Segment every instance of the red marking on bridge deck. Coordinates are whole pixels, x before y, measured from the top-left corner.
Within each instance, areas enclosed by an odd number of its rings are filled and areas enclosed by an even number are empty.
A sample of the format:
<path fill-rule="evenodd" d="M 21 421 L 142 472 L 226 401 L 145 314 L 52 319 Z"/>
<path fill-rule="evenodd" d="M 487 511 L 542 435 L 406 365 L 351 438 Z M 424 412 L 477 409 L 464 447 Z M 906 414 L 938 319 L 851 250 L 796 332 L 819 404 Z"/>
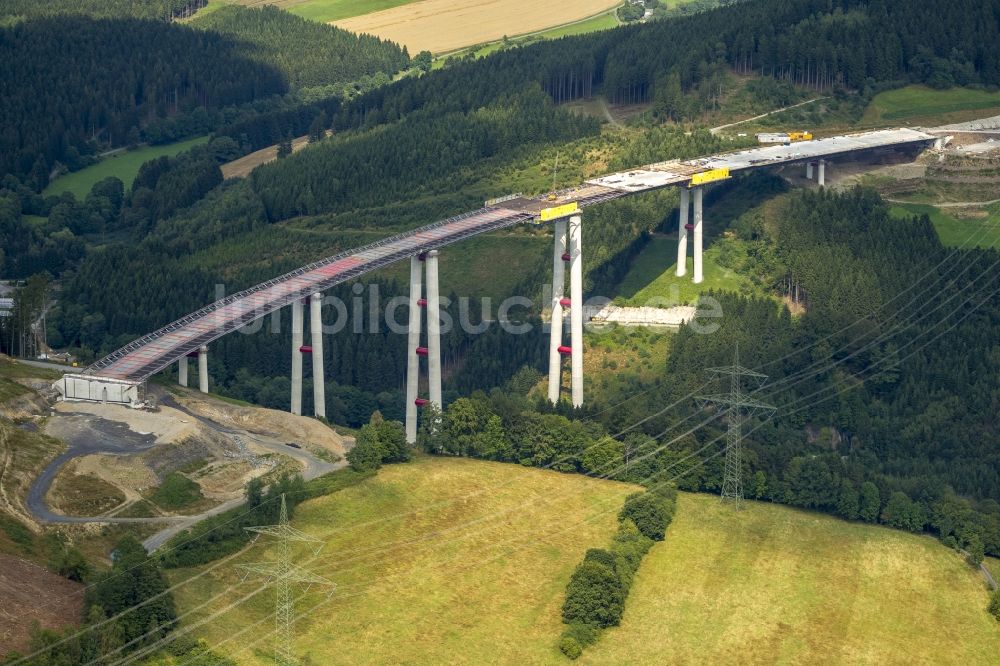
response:
<path fill-rule="evenodd" d="M 352 257 L 348 257 L 322 267 L 320 267 L 309 273 L 327 276 L 333 276 L 351 268 L 353 268 L 364 263 L 362 260 Z"/>
<path fill-rule="evenodd" d="M 173 351 L 196 334 L 233 323 L 248 312 L 268 305 L 304 288 L 311 287 L 324 278 L 333 277 L 341 273 L 397 251 L 416 247 L 425 242 L 445 240 L 463 231 L 496 221 L 517 216 L 515 211 L 503 209 L 487 211 L 445 224 L 435 229 L 421 231 L 382 247 L 371 249 L 357 255 L 347 257 L 317 268 L 303 275 L 295 276 L 232 302 L 191 322 L 180 329 L 165 334 L 109 365 L 108 371 L 124 371 L 137 367 L 147 360 L 154 360 L 159 356 Z M 360 254 L 375 254 L 373 258 L 362 258 Z"/>

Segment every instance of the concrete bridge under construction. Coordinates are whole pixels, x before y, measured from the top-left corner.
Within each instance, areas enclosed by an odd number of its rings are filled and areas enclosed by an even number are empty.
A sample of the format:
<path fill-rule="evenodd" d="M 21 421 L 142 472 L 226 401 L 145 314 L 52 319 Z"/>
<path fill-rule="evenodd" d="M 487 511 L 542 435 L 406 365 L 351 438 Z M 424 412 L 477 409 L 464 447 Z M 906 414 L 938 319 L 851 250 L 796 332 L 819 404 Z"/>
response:
<path fill-rule="evenodd" d="M 401 260 L 410 259 L 406 431 L 409 442 L 416 442 L 418 408 L 430 403 L 442 407 L 438 267 L 438 251 L 469 237 L 525 223 L 553 223 L 554 233 L 548 397 L 554 403 L 559 401 L 563 358 L 570 357 L 572 405 L 583 405 L 582 208 L 631 195 L 673 186 L 681 189 L 677 257 L 677 276 L 685 275 L 689 235 L 693 242 L 693 283 L 703 280 L 703 190 L 711 184 L 751 170 L 799 164 L 823 186 L 827 163 L 833 159 L 848 160 L 865 153 L 942 146 L 939 136 L 907 128 L 869 132 L 744 150 L 688 160 L 661 162 L 589 180 L 579 186 L 537 197 L 510 196 L 487 203 L 485 207 L 320 260 L 215 302 L 134 341 L 94 363 L 79 374 L 67 374 L 54 385 L 64 399 L 141 405 L 145 380 L 177 362 L 179 383 L 187 387 L 189 358 L 197 358 L 200 391 L 209 392 L 208 344 L 286 306 L 292 307 L 292 413 L 301 414 L 304 356 L 311 355 L 315 416 L 325 417 L 323 342 L 320 314 L 322 291 Z M 421 359 L 426 358 L 429 391 L 425 398 L 418 395 Z M 302 344 L 305 303 L 309 303 L 311 344 Z M 568 312 L 570 323 L 569 344 L 565 344 L 564 315 Z M 427 346 L 419 345 L 426 312 Z M 570 285 L 568 298 L 565 294 L 567 264 Z"/>

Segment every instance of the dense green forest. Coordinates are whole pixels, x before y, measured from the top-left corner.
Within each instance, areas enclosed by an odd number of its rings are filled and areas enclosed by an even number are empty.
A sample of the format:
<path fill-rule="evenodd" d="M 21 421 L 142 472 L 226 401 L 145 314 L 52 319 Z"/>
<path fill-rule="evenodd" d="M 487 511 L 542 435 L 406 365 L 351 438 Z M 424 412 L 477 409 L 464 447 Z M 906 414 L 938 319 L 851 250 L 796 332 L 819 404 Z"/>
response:
<path fill-rule="evenodd" d="M 993 47 L 1000 39 L 1000 0 L 963 0 L 946 5 L 928 0 L 912 2 L 839 0 L 762 0 L 729 6 L 689 16 L 502 51 L 480 60 L 467 60 L 418 78 L 411 77 L 365 94 L 331 121 L 335 130 L 394 121 L 416 109 L 467 112 L 489 104 L 536 80 L 556 102 L 587 96 L 599 90 L 614 101 L 653 101 L 670 115 L 679 95 L 693 91 L 722 65 L 743 72 L 756 72 L 823 89 L 841 85 L 855 90 L 895 81 L 921 81 L 936 85 L 1000 83 L 1000 56 Z M 88 140 L 120 146 L 131 130 L 153 118 L 196 107 L 209 108 L 284 91 L 281 76 L 246 59 L 241 45 L 207 31 L 199 41 L 188 27 L 167 24 L 87 23 L 78 17 L 26 21 L 9 29 L 3 42 L 26 66 L 5 73 L 15 94 L 5 95 L 1 118 L 7 128 L 20 116 L 38 121 L 20 137 L 5 134 L 0 170 L 29 176 L 36 188 L 57 160 L 73 162 L 69 148 L 86 155 Z M 202 19 L 264 47 L 254 56 L 281 68 L 285 78 L 314 86 L 339 75 L 317 57 L 304 57 L 302 49 L 319 54 L 316 31 L 333 30 L 289 17 L 280 11 L 238 10 Z M 391 74 L 404 62 L 395 46 L 358 39 L 357 49 L 376 53 Z M 108 89 L 101 85 L 53 100 L 54 93 L 89 76 L 93 80 L 134 81 L 136 86 Z M 52 59 L 51 45 L 70 28 L 78 36 Z M 133 48 L 109 37 L 112 32 L 137 40 Z M 171 69 L 153 67 L 152 62 L 171 62 Z M 53 104 L 37 108 L 34 104 L 50 98 Z M 144 58 L 120 57 L 136 51 Z M 177 69 L 178 64 L 190 69 L 184 76 Z M 343 56 L 344 62 L 357 62 L 353 56 Z"/>
<path fill-rule="evenodd" d="M 774 240 L 776 252 L 775 272 L 795 276 L 807 312 L 795 322 L 768 303 L 725 299 L 726 320 L 717 334 L 703 337 L 683 330 L 675 342 L 668 367 L 674 396 L 704 383 L 702 367 L 724 364 L 734 342 L 747 352 L 745 363 L 773 374 L 771 396 L 779 407 L 777 421 L 788 435 L 792 429 L 815 427 L 815 453 L 828 448 L 830 463 L 841 455 L 856 459 L 866 470 L 909 481 L 893 487 L 917 498 L 929 490 L 926 484 L 947 484 L 963 495 L 1000 500 L 1000 462 L 993 414 L 997 408 L 995 334 L 1000 318 L 995 251 L 944 249 L 927 218 L 895 219 L 875 193 L 859 190 L 849 194 L 797 194 L 782 214 Z M 782 498 L 781 471 L 763 461 L 788 461 L 802 451 L 781 448 L 796 440 L 779 436 L 757 451 L 765 471 L 773 480 L 769 497 Z M 829 495 L 818 506 L 832 509 Z M 814 499 L 791 502 L 811 505 Z"/>
<path fill-rule="evenodd" d="M 554 109 L 539 89 L 530 88 L 504 102 L 467 112 L 440 113 L 416 112 L 383 129 L 320 144 L 312 149 L 255 170 L 252 176 L 253 187 L 264 203 L 269 219 L 279 220 L 297 216 L 370 207 L 386 201 L 397 201 L 427 193 L 426 182 L 436 181 L 444 191 L 452 191 L 462 184 L 442 177 L 448 174 L 462 175 L 461 168 L 495 156 L 509 155 L 513 151 L 538 141 L 565 141 L 599 133 L 599 124 L 592 118 L 571 115 Z"/>
<path fill-rule="evenodd" d="M 538 81 L 556 102 L 589 96 L 599 91 L 612 100 L 621 102 L 658 101 L 670 92 L 673 76 L 684 93 L 693 89 L 721 64 L 741 72 L 762 74 L 826 90 L 838 85 L 856 90 L 886 82 L 919 81 L 942 86 L 967 83 L 1000 84 L 1000 55 L 994 47 L 1000 38 L 1000 0 L 960 0 L 946 5 L 932 0 L 905 2 L 897 0 L 761 0 L 741 3 L 686 17 L 631 26 L 501 51 L 480 60 L 466 59 L 431 75 L 371 92 L 353 107 L 352 123 L 363 117 L 369 122 L 376 109 L 381 119 L 391 120 L 420 107 L 472 108 L 526 80 Z"/>
<path fill-rule="evenodd" d="M 82 14 L 99 18 L 131 18 L 154 19 L 166 21 L 179 17 L 189 16 L 207 4 L 208 0 L 0 0 L 0 22 L 65 14 Z"/>
<path fill-rule="evenodd" d="M 281 131 L 302 134 L 317 114 L 317 108 L 294 97 L 284 103 L 270 98 L 308 87 L 310 101 L 349 96 L 383 83 L 410 64 L 407 52 L 395 44 L 367 35 L 356 35 L 331 26 L 314 23 L 271 7 L 256 9 L 226 7 L 190 25 L 126 18 L 104 19 L 67 15 L 56 9 L 0 29 L 0 58 L 20 64 L 0 74 L 5 93 L 0 101 L 0 174 L 13 173 L 37 192 L 44 188 L 53 172 L 86 166 L 101 148 L 133 145 L 141 141 L 161 143 L 225 128 L 265 114 Z M 274 121 L 274 114 L 282 112 L 294 116 Z M 295 115 L 309 115 L 304 122 L 293 122 Z M 143 12 L 123 12 L 114 16 L 129 17 Z M 252 150 L 267 144 L 246 144 Z"/>
<path fill-rule="evenodd" d="M 271 6 L 256 9 L 234 5 L 221 8 L 195 20 L 192 25 L 206 30 L 231 36 L 245 44 L 244 55 L 252 59 L 258 59 L 285 72 L 292 88 L 324 86 L 349 83 L 381 73 L 387 77 L 409 66 L 409 58 L 405 48 L 371 35 L 359 35 L 328 25 L 307 20 Z"/>
<path fill-rule="evenodd" d="M 287 91 L 287 81 L 279 70 L 243 57 L 233 39 L 215 33 L 156 21 L 101 20 L 72 16 L 59 16 L 19 23 L 2 31 L 0 59 L 19 66 L 6 68 L 0 76 L 5 93 L 0 99 L 0 172 L 24 175 L 26 182 L 38 192 L 49 183 L 49 174 L 58 160 L 75 169 L 81 155 L 93 153 L 96 145 L 120 145 L 139 142 L 139 127 L 156 118 L 208 108 L 220 108 Z M 74 35 L 67 43 L 65 35 Z"/>

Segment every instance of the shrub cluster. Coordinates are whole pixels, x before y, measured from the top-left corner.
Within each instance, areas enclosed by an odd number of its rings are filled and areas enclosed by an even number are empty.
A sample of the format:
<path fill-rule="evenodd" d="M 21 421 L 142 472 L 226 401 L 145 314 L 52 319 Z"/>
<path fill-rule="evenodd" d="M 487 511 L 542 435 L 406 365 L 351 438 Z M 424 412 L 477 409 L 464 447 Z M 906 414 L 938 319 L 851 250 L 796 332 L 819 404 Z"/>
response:
<path fill-rule="evenodd" d="M 307 498 L 303 477 L 283 475 L 265 490 L 263 481 L 258 477 L 247 484 L 245 504 L 202 521 L 174 537 L 162 550 L 160 561 L 163 568 L 176 568 L 203 564 L 236 551 L 249 541 L 252 535 L 245 529 L 250 526 L 271 525 L 278 523 L 281 494 L 286 495 L 286 502 L 289 518 L 293 513 L 295 505 Z"/>
<path fill-rule="evenodd" d="M 170 510 L 183 508 L 204 498 L 198 484 L 179 472 L 172 472 L 166 476 L 160 486 L 149 497 L 160 507 Z"/>
<path fill-rule="evenodd" d="M 407 443 L 403 424 L 397 421 L 386 421 L 377 410 L 372 416 L 370 422 L 362 427 L 356 437 L 356 443 L 346 456 L 351 468 L 359 472 L 376 471 L 383 463 L 396 463 L 409 461 L 412 453 Z"/>
<path fill-rule="evenodd" d="M 590 549 L 571 577 L 563 608 L 563 621 L 567 626 L 560 639 L 559 648 L 569 659 L 575 659 L 581 655 L 584 648 L 597 640 L 603 628 L 618 625 L 624 612 L 625 600 L 643 557 L 655 541 L 663 540 L 666 529 L 672 520 L 675 510 L 676 490 L 668 485 L 629 495 L 619 515 L 619 527 L 609 549 Z"/>

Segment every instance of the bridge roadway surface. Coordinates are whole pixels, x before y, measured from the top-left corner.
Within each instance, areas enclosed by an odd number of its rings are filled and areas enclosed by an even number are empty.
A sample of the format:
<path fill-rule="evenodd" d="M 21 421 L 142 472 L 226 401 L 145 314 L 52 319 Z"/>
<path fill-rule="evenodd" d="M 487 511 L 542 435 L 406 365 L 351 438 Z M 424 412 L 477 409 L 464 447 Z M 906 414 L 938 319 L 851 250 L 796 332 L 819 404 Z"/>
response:
<path fill-rule="evenodd" d="M 936 136 L 912 129 L 896 129 L 861 133 L 782 145 L 762 147 L 683 161 L 661 162 L 593 179 L 579 186 L 556 193 L 555 200 L 546 195 L 534 198 L 514 198 L 323 259 L 218 301 L 138 339 L 89 366 L 83 374 L 140 383 L 177 360 L 196 352 L 200 347 L 296 301 L 395 262 L 481 234 L 539 219 L 543 209 L 573 203 L 584 207 L 633 194 L 674 186 L 688 186 L 694 174 L 725 167 L 732 173 L 822 159 L 879 149 L 911 147 L 932 142 Z"/>

